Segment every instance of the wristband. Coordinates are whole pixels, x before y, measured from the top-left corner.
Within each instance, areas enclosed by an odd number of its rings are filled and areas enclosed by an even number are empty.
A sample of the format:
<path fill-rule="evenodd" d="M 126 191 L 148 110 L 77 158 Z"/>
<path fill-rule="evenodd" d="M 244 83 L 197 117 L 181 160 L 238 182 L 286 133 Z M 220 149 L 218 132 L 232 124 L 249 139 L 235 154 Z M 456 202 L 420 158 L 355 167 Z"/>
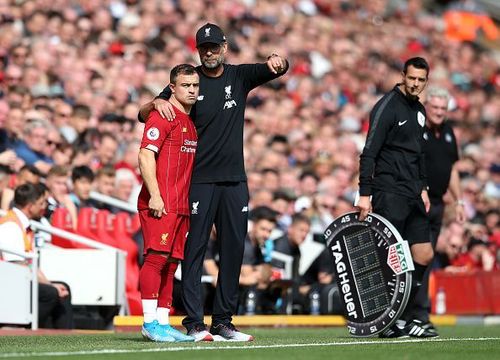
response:
<path fill-rule="evenodd" d="M 279 57 L 279 55 L 275 53 L 273 53 L 269 56 L 268 56 L 267 60 L 271 59 L 273 57 Z"/>

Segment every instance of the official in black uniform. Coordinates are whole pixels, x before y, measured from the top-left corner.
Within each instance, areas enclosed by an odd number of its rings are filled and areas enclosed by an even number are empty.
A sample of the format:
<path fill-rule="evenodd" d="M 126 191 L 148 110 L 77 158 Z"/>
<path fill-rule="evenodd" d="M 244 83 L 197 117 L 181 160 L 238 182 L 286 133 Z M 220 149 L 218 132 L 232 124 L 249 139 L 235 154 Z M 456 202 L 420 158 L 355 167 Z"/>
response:
<path fill-rule="evenodd" d="M 360 157 L 359 198 L 358 207 L 360 211 L 360 220 L 364 220 L 369 212 L 373 211 L 389 220 L 410 244 L 414 265 L 412 292 L 413 297 L 424 276 L 425 271 L 433 256 L 433 252 L 429 237 L 429 223 L 427 214 L 430 204 L 428 196 L 424 154 L 422 146 L 426 114 L 424 106 L 419 102 L 418 96 L 424 89 L 428 79 L 429 67 L 425 59 L 416 57 L 406 61 L 402 74 L 402 82 L 398 84 L 378 101 L 370 114 L 370 125 L 364 149 Z M 436 336 L 424 329 L 415 321 L 407 322 L 406 313 L 403 318 L 398 320 L 398 324 L 386 330 L 380 337 L 399 337 L 406 336 L 425 337 Z M 405 313 L 411 310 L 411 297 Z"/>
<path fill-rule="evenodd" d="M 183 290 L 183 300 L 187 314 L 183 324 L 191 335 L 198 341 L 226 340 L 251 341 L 253 337 L 236 330 L 231 321 L 237 309 L 238 295 L 238 283 L 244 248 L 244 241 L 247 231 L 248 207 L 249 196 L 243 158 L 243 131 L 245 106 L 248 93 L 253 89 L 284 74 L 288 69 L 288 62 L 280 56 L 272 54 L 265 63 L 234 65 L 224 64 L 224 57 L 227 51 L 226 39 L 221 29 L 216 25 L 208 23 L 197 30 L 196 43 L 201 62 L 197 69 L 200 76 L 200 88 L 198 100 L 191 113 L 197 129 L 198 137 L 198 144 L 190 194 L 191 212 L 191 226 L 185 249 L 185 256 L 182 266 Z M 201 296 L 201 279 L 203 260 L 211 228 L 214 223 L 220 245 L 220 269 L 218 278 L 210 334 L 206 329 L 203 320 L 203 306 Z M 171 94 L 167 86 L 157 99 L 141 107 L 140 116 L 146 120 L 150 110 L 155 109 L 168 119 L 172 119 L 172 112 L 166 100 Z"/>
<path fill-rule="evenodd" d="M 441 229 L 444 210 L 443 196 L 448 190 L 455 201 L 455 220 L 461 224 L 465 222 L 465 213 L 461 196 L 460 181 L 458 171 L 453 166 L 459 158 L 457 143 L 452 127 L 445 120 L 450 96 L 445 88 L 431 87 L 427 90 L 425 107 L 427 114 L 426 125 L 423 136 L 424 140 L 424 149 L 428 178 L 430 206 L 429 216 L 431 236 L 431 242 L 434 250 Z M 435 328 L 429 320 L 430 306 L 428 296 L 428 283 L 430 271 L 430 267 L 425 274 L 424 279 L 415 299 L 413 317 L 421 321 L 423 328 L 436 332 Z"/>

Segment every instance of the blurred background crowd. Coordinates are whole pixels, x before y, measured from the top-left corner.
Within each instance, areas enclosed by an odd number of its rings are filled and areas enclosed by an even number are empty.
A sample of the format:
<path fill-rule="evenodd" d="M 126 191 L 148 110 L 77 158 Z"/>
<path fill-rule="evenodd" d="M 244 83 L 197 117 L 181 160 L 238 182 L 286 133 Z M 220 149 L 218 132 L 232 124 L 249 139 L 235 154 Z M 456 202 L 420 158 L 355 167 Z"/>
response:
<path fill-rule="evenodd" d="M 8 209 L 13 189 L 25 181 L 45 181 L 50 190 L 52 207 L 67 207 L 76 222 L 78 209 L 89 206 L 101 208 L 106 206 L 88 198 L 91 190 L 135 204 L 141 181 L 136 160 L 144 126 L 136 120 L 139 107 L 154 98 L 168 83 L 170 69 L 180 63 L 199 63 L 194 37 L 196 29 L 208 21 L 218 24 L 228 36 L 229 51 L 226 61 L 233 64 L 263 62 L 273 52 L 288 58 L 291 66 L 286 76 L 252 92 L 247 105 L 244 149 L 251 198 L 250 209 L 265 205 L 279 213 L 277 225 L 285 234 L 295 214 L 300 213 L 310 220 L 309 238 L 317 238 L 338 215 L 351 210 L 357 186 L 359 157 L 367 132 L 369 112 L 378 99 L 398 82 L 403 62 L 411 56 L 424 56 L 431 65 L 429 84 L 447 88 L 452 95 L 448 116 L 458 140 L 461 156 L 458 164 L 467 218 L 465 225 L 454 224 L 453 207 L 445 214 L 444 227 L 437 246 L 438 257 L 437 266 L 456 271 L 479 269 L 490 270 L 498 268 L 500 176 L 500 139 L 498 132 L 500 113 L 500 37 L 497 24 L 500 18 L 500 8 L 494 1 L 356 0 L 160 0 L 80 0 L 0 0 L 0 190 L 3 209 Z"/>

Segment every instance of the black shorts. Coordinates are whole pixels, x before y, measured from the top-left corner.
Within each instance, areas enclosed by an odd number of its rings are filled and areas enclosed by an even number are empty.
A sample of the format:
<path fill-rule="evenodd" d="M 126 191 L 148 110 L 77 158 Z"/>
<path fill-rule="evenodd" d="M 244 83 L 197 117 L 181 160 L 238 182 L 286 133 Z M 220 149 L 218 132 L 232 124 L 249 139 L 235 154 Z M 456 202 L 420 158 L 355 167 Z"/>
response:
<path fill-rule="evenodd" d="M 420 243 L 425 243 L 430 242 L 430 228 L 428 216 L 425 210 L 425 206 L 421 198 L 410 198 L 392 193 L 380 191 L 373 192 L 372 202 L 373 212 L 382 216 L 391 222 L 399 232 L 403 239 L 408 241 L 410 245 Z"/>

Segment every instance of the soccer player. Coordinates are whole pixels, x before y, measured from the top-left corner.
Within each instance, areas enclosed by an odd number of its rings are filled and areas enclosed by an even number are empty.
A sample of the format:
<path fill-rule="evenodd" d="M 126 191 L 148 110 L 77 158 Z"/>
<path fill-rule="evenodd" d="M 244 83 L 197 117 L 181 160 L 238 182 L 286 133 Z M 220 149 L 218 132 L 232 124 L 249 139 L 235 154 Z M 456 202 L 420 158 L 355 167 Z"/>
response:
<path fill-rule="evenodd" d="M 427 213 L 430 207 L 425 166 L 425 156 L 423 150 L 423 136 L 426 114 L 424 106 L 420 103 L 418 95 L 424 90 L 428 80 L 429 66 L 425 59 L 418 57 L 406 60 L 402 74 L 402 81 L 380 99 L 371 111 L 369 130 L 364 148 L 360 158 L 359 188 L 360 196 L 357 206 L 360 211 L 359 220 L 363 221 L 369 212 L 373 211 L 389 220 L 409 243 L 415 267 L 411 295 L 406 311 L 396 324 L 382 333 L 380 337 L 432 337 L 437 335 L 421 327 L 421 323 L 408 318 L 412 305 L 411 303 L 423 279 L 427 266 L 433 258 L 433 251 L 430 241 L 430 228 Z"/>
<path fill-rule="evenodd" d="M 182 283 L 183 301 L 187 314 L 183 322 L 189 334 L 195 336 L 197 341 L 252 341 L 253 336 L 238 331 L 232 323 L 232 315 L 236 313 L 239 290 L 239 277 L 244 249 L 244 242 L 247 231 L 249 194 L 244 166 L 243 149 L 243 137 L 244 115 L 247 95 L 254 88 L 284 74 L 288 69 L 288 62 L 281 56 L 272 54 L 265 63 L 233 65 L 225 64 L 224 60 L 228 45 L 221 29 L 216 25 L 208 23 L 202 26 L 196 33 L 196 45 L 202 64 L 196 68 L 200 76 L 200 95 L 192 113 L 197 130 L 200 144 L 193 172 L 193 183 L 190 190 L 191 218 L 191 225 L 182 265 Z M 220 245 L 220 263 L 210 333 L 204 325 L 201 278 L 204 256 L 207 247 L 210 231 L 214 223 Z M 167 100 L 170 96 L 170 90 L 166 87 L 159 97 L 141 107 L 140 118 L 146 119 L 150 110 L 156 109 L 168 119 L 172 118 Z"/>
<path fill-rule="evenodd" d="M 185 335 L 169 325 L 169 314 L 172 303 L 174 276 L 178 263 L 184 256 L 184 247 L 189 228 L 189 208 L 188 195 L 197 143 L 197 133 L 189 113 L 198 96 L 199 88 L 199 77 L 194 66 L 187 64 L 182 64 L 174 67 L 171 72 L 169 85 L 172 95 L 169 100 L 176 114 L 175 120 L 171 122 L 162 120 L 158 112 L 151 112 L 144 130 L 139 157 L 139 166 L 144 183 L 138 199 L 138 208 L 144 241 L 144 263 L 140 271 L 139 282 L 143 307 L 144 321 L 141 334 L 149 340 L 165 342 L 194 341 L 193 337 Z"/>

